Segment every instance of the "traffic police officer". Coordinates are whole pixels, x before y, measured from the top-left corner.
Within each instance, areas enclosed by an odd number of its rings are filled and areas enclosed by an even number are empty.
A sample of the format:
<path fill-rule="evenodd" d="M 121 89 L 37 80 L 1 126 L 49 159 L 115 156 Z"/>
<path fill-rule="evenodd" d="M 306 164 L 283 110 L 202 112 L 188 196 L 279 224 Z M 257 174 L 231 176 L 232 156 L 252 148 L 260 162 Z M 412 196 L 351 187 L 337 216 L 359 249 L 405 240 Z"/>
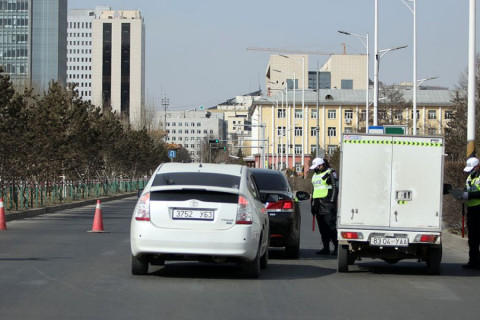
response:
<path fill-rule="evenodd" d="M 464 172 L 470 173 L 466 181 L 466 190 L 463 194 L 463 199 L 467 200 L 467 222 L 468 236 L 469 256 L 469 260 L 467 264 L 463 265 L 463 268 L 468 269 L 480 269 L 480 253 L 479 249 L 480 245 L 480 163 L 478 159 L 474 157 L 468 159 Z"/>
<path fill-rule="evenodd" d="M 336 171 L 330 167 L 327 161 L 321 158 L 315 158 L 312 162 L 310 169 L 316 171 L 312 177 L 313 193 L 311 207 L 311 211 L 316 217 L 323 245 L 323 249 L 317 252 L 317 254 L 330 254 L 330 242 L 332 242 L 334 246 L 334 250 L 331 255 L 336 255 L 338 245 L 336 224 L 338 188 L 337 185 L 338 177 Z"/>

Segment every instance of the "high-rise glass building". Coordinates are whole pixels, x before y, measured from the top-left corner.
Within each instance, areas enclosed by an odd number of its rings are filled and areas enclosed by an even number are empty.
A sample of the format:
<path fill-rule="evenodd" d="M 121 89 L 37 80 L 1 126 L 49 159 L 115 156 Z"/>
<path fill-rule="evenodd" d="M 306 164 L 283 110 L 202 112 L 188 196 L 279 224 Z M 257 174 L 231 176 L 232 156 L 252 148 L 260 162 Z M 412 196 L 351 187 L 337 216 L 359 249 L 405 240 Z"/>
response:
<path fill-rule="evenodd" d="M 19 87 L 32 86 L 40 92 L 47 91 L 49 82 L 53 80 L 65 85 L 66 81 L 66 56 L 67 14 L 67 0 L 0 0 L 0 64 L 5 72 L 10 76 L 15 86 Z"/>

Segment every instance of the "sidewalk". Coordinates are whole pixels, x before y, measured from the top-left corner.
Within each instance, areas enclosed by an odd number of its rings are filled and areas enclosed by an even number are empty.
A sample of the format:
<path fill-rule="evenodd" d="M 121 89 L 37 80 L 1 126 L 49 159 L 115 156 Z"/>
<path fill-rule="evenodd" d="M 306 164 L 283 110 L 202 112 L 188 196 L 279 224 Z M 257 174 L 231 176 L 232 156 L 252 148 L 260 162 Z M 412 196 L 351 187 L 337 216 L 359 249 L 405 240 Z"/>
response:
<path fill-rule="evenodd" d="M 27 210 L 23 211 L 7 212 L 5 216 L 6 222 L 16 220 L 33 217 L 49 213 L 53 213 L 58 211 L 90 205 L 95 205 L 99 199 L 102 203 L 129 197 L 136 196 L 136 192 L 132 193 L 128 193 L 119 195 L 103 197 L 75 202 L 37 209 Z"/>

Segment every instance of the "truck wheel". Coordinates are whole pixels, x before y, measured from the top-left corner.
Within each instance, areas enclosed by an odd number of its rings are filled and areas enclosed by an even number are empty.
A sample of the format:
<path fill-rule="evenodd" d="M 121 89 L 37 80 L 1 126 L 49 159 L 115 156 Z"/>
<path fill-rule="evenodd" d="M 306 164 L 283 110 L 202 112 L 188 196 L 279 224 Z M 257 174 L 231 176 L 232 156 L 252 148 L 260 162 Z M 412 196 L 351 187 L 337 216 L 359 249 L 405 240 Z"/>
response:
<path fill-rule="evenodd" d="M 132 255 L 131 260 L 131 271 L 133 275 L 146 275 L 148 272 L 148 268 L 149 264 L 147 255 L 135 256 Z"/>
<path fill-rule="evenodd" d="M 338 272 L 348 272 L 349 260 L 350 262 L 349 255 L 349 246 L 347 245 L 339 245 L 338 248 Z"/>
<path fill-rule="evenodd" d="M 440 270 L 442 255 L 442 245 L 438 246 L 432 247 L 429 248 L 429 257 L 427 260 L 427 269 L 429 274 L 432 275 L 438 275 L 440 274 Z"/>

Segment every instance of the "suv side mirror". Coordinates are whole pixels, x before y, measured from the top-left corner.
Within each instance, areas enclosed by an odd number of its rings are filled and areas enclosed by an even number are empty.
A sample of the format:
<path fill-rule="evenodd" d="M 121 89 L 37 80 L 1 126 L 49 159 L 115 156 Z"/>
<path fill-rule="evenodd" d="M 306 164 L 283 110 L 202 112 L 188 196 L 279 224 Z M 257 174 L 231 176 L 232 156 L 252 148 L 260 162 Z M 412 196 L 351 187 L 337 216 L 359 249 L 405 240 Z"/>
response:
<path fill-rule="evenodd" d="M 445 195 L 449 193 L 452 189 L 452 185 L 450 184 L 443 184 L 443 195 Z"/>
<path fill-rule="evenodd" d="M 304 191 L 297 191 L 296 194 L 296 198 L 300 201 L 306 200 L 310 199 L 310 194 Z"/>

